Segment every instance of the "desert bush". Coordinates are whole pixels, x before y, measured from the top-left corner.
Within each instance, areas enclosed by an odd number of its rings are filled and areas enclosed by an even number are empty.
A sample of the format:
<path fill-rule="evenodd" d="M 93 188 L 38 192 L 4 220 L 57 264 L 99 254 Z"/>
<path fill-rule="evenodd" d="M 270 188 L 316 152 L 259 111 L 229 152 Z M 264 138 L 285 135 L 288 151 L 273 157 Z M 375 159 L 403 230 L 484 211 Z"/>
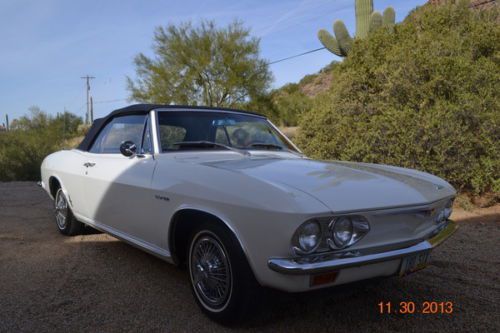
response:
<path fill-rule="evenodd" d="M 271 100 L 273 109 L 276 116 L 274 121 L 281 126 L 297 126 L 298 123 L 301 116 L 310 110 L 312 105 L 312 100 L 302 92 L 300 90 L 298 84 L 289 84 L 271 93 Z"/>
<path fill-rule="evenodd" d="M 270 119 L 276 125 L 285 127 L 292 126 L 297 126 L 299 120 L 302 115 L 310 110 L 312 106 L 312 99 L 304 94 L 300 89 L 300 85 L 293 83 L 284 86 L 278 89 L 273 90 L 269 94 L 252 99 L 248 102 L 238 107 L 245 110 L 250 110 L 264 115 Z"/>
<path fill-rule="evenodd" d="M 424 6 L 413 12 L 403 23 L 396 26 L 392 34 L 382 28 L 367 39 L 356 41 L 348 57 L 333 69 L 335 83 L 328 92 L 315 99 L 312 110 L 304 115 L 300 122 L 301 129 L 297 141 L 306 153 L 316 158 L 349 160 L 389 164 L 419 169 L 444 177 L 458 188 L 475 192 L 500 191 L 500 116 L 498 87 L 500 82 L 500 31 L 498 9 L 486 11 L 471 11 L 466 3 L 456 5 Z"/>
<path fill-rule="evenodd" d="M 72 138 L 79 134 L 78 129 L 82 121 L 79 117 L 67 112 L 53 117 L 35 107 L 30 109 L 30 115 L 21 117 L 12 123 L 12 130 L 7 132 L 0 132 L 0 181 L 27 180 L 40 180 L 40 166 L 44 158 L 51 153 L 60 149 L 65 148 Z"/>

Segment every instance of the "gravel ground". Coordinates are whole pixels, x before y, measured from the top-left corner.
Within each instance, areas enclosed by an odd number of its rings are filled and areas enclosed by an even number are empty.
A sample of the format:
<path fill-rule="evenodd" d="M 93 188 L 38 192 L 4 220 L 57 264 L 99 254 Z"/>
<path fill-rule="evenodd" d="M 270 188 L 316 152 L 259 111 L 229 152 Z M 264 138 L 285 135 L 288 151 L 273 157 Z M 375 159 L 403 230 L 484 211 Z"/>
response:
<path fill-rule="evenodd" d="M 461 228 L 452 238 L 433 253 L 430 265 L 427 269 L 403 278 L 396 277 L 362 282 L 309 293 L 291 294 L 269 291 L 264 299 L 260 313 L 244 325 L 228 328 L 215 324 L 202 315 L 192 298 L 186 272 L 104 234 L 90 234 L 74 237 L 65 237 L 59 234 L 52 217 L 52 203 L 46 194 L 33 183 L 0 183 L 0 332 L 89 331 L 93 332 L 134 331 L 199 332 L 224 331 L 273 332 L 420 331 L 499 331 L 500 295 L 499 270 L 500 206 L 469 213 L 464 212 L 454 215 Z M 396 306 L 402 301 L 412 301 L 419 305 L 426 301 L 453 301 L 454 312 L 450 314 L 379 314 L 378 305 L 380 301 L 389 302 Z"/>

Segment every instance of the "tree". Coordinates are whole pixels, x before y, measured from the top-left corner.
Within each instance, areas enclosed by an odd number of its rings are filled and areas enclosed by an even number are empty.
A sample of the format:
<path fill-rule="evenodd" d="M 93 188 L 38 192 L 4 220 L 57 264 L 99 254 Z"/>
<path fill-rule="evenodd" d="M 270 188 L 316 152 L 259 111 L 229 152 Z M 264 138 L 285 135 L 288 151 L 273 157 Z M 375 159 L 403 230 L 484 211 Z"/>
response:
<path fill-rule="evenodd" d="M 82 123 L 82 119 L 79 117 L 67 111 L 62 113 L 58 113 L 55 117 L 51 117 L 49 114 L 42 110 L 37 106 L 31 106 L 29 109 L 29 115 L 25 115 L 13 120 L 11 127 L 12 130 L 22 130 L 26 131 L 31 130 L 43 130 L 49 128 L 53 132 L 61 137 L 74 136 L 78 128 Z"/>
<path fill-rule="evenodd" d="M 43 111 L 37 106 L 32 106 L 28 109 L 30 114 L 22 116 L 18 119 L 14 119 L 12 122 L 11 127 L 12 130 L 31 130 L 40 129 L 44 128 L 48 126 L 50 121 L 50 117 L 47 113 Z"/>
<path fill-rule="evenodd" d="M 308 111 L 312 105 L 312 100 L 301 91 L 299 85 L 294 83 L 290 83 L 271 93 L 271 98 L 274 110 L 278 117 L 278 123 L 282 126 L 297 126 L 300 117 Z"/>
<path fill-rule="evenodd" d="M 272 80 L 272 76 L 265 61 L 259 57 L 259 39 L 251 37 L 249 29 L 243 27 L 241 22 L 235 21 L 225 28 L 217 28 L 213 21 L 204 21 L 197 27 L 193 27 L 191 23 L 185 23 L 178 26 L 170 25 L 166 27 L 158 27 L 154 34 L 154 58 L 150 58 L 142 53 L 136 56 L 135 62 L 137 78 L 135 81 L 128 77 L 127 80 L 132 99 L 143 102 L 232 107 L 244 104 L 253 99 L 258 98 L 266 93 Z"/>

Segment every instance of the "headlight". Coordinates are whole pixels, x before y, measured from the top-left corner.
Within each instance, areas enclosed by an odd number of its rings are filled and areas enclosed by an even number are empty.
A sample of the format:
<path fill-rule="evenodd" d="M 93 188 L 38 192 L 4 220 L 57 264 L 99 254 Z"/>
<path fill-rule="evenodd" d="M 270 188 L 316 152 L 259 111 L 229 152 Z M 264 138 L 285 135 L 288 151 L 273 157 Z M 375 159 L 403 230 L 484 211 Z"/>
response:
<path fill-rule="evenodd" d="M 306 254 L 311 253 L 317 248 L 320 243 L 321 239 L 321 226 L 317 221 L 313 220 L 305 223 L 300 226 L 296 233 L 296 242 L 298 246 L 298 251 L 296 247 L 296 252 L 302 252 L 302 254 Z"/>
<path fill-rule="evenodd" d="M 361 239 L 370 229 L 369 223 L 364 217 L 360 216 L 343 216 L 335 218 L 331 221 L 329 227 L 330 233 L 330 237 L 328 241 L 329 246 L 333 249 L 341 249 L 352 245 Z"/>
<path fill-rule="evenodd" d="M 453 200 L 449 200 L 446 205 L 444 209 L 444 215 L 445 219 L 449 219 L 452 213 Z"/>
<path fill-rule="evenodd" d="M 434 219 L 436 223 L 442 223 L 449 219 L 452 213 L 453 199 L 452 199 L 448 201 L 443 209 L 442 209 L 435 215 Z"/>
<path fill-rule="evenodd" d="M 345 217 L 340 217 L 334 221 L 331 227 L 331 238 L 333 239 L 334 243 L 337 248 L 343 248 L 351 241 L 353 233 L 353 226 L 352 222 L 349 218 Z"/>
<path fill-rule="evenodd" d="M 438 215 L 437 213 L 435 220 L 436 218 L 436 223 L 440 223 L 444 221 L 445 219 L 445 209 L 442 210 L 438 212 Z"/>
<path fill-rule="evenodd" d="M 318 252 L 325 252 L 329 250 L 336 250 L 345 248 L 352 245 L 360 240 L 364 235 L 370 231 L 370 227 L 367 219 L 359 215 L 347 215 L 331 218 L 317 218 L 309 220 L 298 227 L 293 236 L 291 241 L 292 245 L 292 250 L 295 255 L 306 255 Z"/>

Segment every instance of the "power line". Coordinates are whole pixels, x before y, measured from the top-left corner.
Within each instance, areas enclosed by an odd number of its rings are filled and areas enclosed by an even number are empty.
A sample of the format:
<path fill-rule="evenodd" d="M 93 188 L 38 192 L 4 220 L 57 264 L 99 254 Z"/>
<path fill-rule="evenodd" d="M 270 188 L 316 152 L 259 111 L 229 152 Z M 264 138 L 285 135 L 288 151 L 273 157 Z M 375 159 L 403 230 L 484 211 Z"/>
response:
<path fill-rule="evenodd" d="M 109 103 L 117 102 L 122 101 L 129 100 L 126 98 L 122 98 L 118 99 L 106 100 L 98 101 L 94 101 L 94 104 Z"/>
<path fill-rule="evenodd" d="M 298 54 L 294 55 L 284 58 L 273 61 L 268 63 L 268 65 L 272 65 L 278 63 L 295 58 L 309 54 L 323 50 L 325 47 L 315 49 L 311 50 Z M 127 98 L 121 98 L 119 99 L 104 100 L 98 101 L 93 101 L 93 104 L 97 104 L 112 103 L 116 102 L 125 101 L 129 99 Z M 83 79 L 87 79 L 87 93 L 89 93 L 90 89 L 90 84 L 88 80 L 96 77 L 86 76 L 81 78 Z M 87 102 L 87 111 L 89 106 Z M 85 104 L 81 106 L 83 107 Z"/>
<path fill-rule="evenodd" d="M 270 62 L 268 65 L 271 65 L 288 60 L 295 58 L 312 53 L 325 49 L 325 47 L 321 47 L 313 50 L 308 51 L 295 55 L 284 58 Z"/>

